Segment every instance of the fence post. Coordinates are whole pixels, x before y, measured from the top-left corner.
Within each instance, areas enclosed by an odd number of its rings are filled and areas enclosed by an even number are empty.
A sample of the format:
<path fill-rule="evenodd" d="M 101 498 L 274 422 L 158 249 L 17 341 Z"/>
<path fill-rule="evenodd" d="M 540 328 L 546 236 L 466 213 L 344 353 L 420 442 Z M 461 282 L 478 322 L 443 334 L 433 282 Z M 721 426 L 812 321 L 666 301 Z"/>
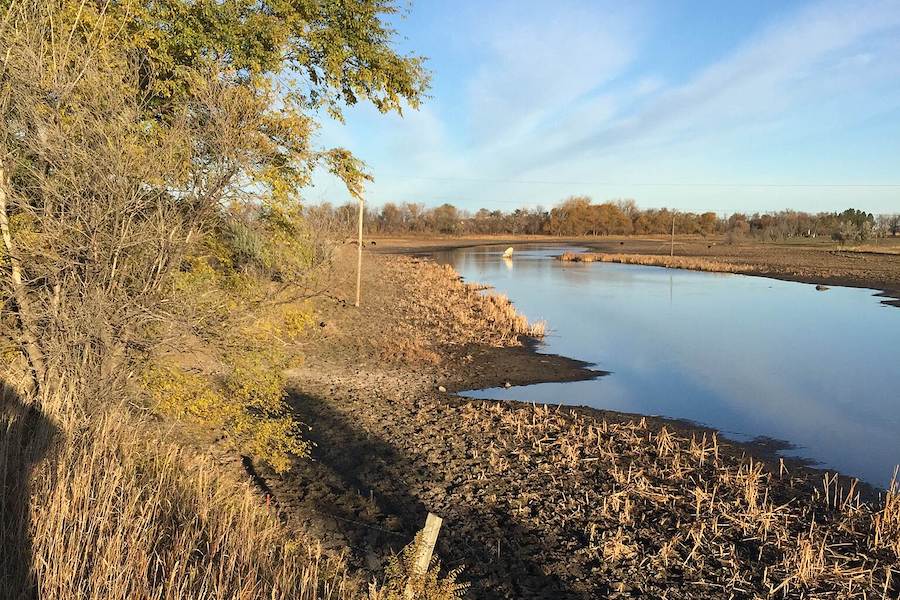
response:
<path fill-rule="evenodd" d="M 671 235 L 671 243 L 670 256 L 674 256 L 675 231 L 675 221 L 676 217 L 673 212 L 672 224 Z"/>
<path fill-rule="evenodd" d="M 362 193 L 358 196 L 358 237 L 357 241 L 358 245 L 357 268 L 356 285 L 356 291 L 355 306 L 360 307 L 361 283 L 362 255 L 363 239 L 364 199 Z"/>
<path fill-rule="evenodd" d="M 415 557 L 412 569 L 411 577 L 421 577 L 426 573 L 430 564 L 438 535 L 442 524 L 442 518 L 432 513 L 428 513 L 425 525 L 423 529 L 415 551 Z M 410 581 L 404 591 L 404 597 L 409 600 L 414 599 L 414 592 Z"/>

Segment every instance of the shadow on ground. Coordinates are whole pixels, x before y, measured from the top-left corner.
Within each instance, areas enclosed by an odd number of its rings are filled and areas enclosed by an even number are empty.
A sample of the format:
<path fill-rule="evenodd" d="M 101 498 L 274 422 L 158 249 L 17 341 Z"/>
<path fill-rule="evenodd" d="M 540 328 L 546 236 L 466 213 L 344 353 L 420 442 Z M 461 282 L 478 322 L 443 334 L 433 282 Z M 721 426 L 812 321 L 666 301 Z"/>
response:
<path fill-rule="evenodd" d="M 506 511 L 488 505 L 467 486 L 458 485 L 464 478 L 471 479 L 471 473 L 462 473 L 466 446 L 452 430 L 433 428 L 440 436 L 428 438 L 420 431 L 409 434 L 412 438 L 391 440 L 367 431 L 348 414 L 337 411 L 329 401 L 294 392 L 290 400 L 300 419 L 312 425 L 311 438 L 317 445 L 310 460 L 299 461 L 286 477 L 269 479 L 282 511 L 291 518 L 302 517 L 304 526 L 329 548 L 351 547 L 353 564 L 377 575 L 390 554 L 401 550 L 422 526 L 429 510 L 445 518 L 437 548 L 445 568 L 466 567 L 460 579 L 471 583 L 470 598 L 583 598 L 557 576 L 543 572 L 544 534 L 524 527 Z M 394 423 L 385 423 L 384 431 L 404 431 Z M 421 452 L 410 452 L 405 446 L 421 447 Z"/>
<path fill-rule="evenodd" d="M 2 497 L 0 501 L 0 588 L 3 598 L 26 600 L 37 598 L 37 590 L 32 574 L 31 509 L 31 471 L 47 452 L 58 429 L 36 406 L 26 404 L 13 389 L 0 380 L 0 482 L 2 486 Z"/>

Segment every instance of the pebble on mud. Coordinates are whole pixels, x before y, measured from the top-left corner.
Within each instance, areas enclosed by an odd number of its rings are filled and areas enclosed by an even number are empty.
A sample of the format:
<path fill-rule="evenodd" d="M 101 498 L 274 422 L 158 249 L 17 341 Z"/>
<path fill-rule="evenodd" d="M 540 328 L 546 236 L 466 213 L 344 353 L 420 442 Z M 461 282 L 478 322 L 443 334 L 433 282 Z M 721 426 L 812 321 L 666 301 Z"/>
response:
<path fill-rule="evenodd" d="M 445 387 L 441 385 L 437 388 L 439 392 L 444 393 L 447 391 Z"/>

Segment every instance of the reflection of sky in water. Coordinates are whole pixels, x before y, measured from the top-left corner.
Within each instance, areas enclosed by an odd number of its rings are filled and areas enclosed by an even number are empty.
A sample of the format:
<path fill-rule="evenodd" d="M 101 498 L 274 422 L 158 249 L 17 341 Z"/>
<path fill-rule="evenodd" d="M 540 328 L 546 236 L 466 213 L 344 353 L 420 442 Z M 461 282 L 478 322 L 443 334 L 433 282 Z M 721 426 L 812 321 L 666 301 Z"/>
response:
<path fill-rule="evenodd" d="M 690 419 L 722 430 L 738 440 L 764 436 L 788 441 L 798 446 L 796 453 L 876 484 L 886 485 L 900 452 L 900 309 L 884 306 L 867 289 L 835 288 L 823 293 L 808 285 L 760 278 L 605 263 L 564 263 L 548 258 L 564 251 L 559 246 L 517 250 L 513 261 L 501 259 L 502 248 L 458 250 L 437 255 L 438 260 L 451 262 L 466 279 L 490 284 L 509 296 L 530 320 L 545 319 L 551 329 L 543 351 L 590 361 L 613 375 L 592 381 L 545 384 L 477 392 L 478 397 L 587 405 L 615 410 Z"/>

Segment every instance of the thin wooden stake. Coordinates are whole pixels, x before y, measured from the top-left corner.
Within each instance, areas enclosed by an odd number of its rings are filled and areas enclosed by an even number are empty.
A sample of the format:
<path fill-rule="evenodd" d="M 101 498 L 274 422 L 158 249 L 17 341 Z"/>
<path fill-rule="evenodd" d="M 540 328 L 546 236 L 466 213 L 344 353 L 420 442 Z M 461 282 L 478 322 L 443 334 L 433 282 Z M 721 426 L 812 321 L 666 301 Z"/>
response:
<path fill-rule="evenodd" d="M 362 253 L 363 246 L 363 228 L 364 206 L 364 200 L 362 194 L 358 198 L 358 254 L 357 267 L 356 290 L 356 295 L 355 306 L 360 307 L 361 283 Z"/>
<path fill-rule="evenodd" d="M 675 222 L 676 216 L 673 212 L 672 226 L 671 235 L 671 241 L 670 256 L 674 256 L 675 231 Z"/>
<path fill-rule="evenodd" d="M 437 539 L 442 523 L 442 518 L 432 513 L 428 513 L 425 524 L 418 542 L 415 555 L 415 561 L 413 565 L 411 577 L 421 577 L 426 574 L 432 558 Z M 414 599 L 414 591 L 410 581 L 404 591 L 404 597 L 408 599 Z"/>

